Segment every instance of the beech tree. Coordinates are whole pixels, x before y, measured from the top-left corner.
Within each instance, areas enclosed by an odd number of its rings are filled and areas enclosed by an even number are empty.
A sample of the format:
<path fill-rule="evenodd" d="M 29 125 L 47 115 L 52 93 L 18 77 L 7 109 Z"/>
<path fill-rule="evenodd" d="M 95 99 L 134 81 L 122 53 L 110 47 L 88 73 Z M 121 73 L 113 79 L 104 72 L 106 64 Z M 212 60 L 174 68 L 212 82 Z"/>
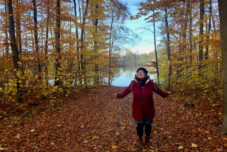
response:
<path fill-rule="evenodd" d="M 2 104 L 12 105 L 20 111 L 26 110 L 27 104 L 39 104 L 42 102 L 48 102 L 53 105 L 61 100 L 58 96 L 67 96 L 74 91 L 78 91 L 84 87 L 98 86 L 105 83 L 105 77 L 111 77 L 115 72 L 115 63 L 113 61 L 115 55 L 113 51 L 117 44 L 115 41 L 118 37 L 110 32 L 117 32 L 116 24 L 121 25 L 127 16 L 127 7 L 117 0 L 49 0 L 45 1 L 35 0 L 22 0 L 8 1 L 0 0 L 0 25 L 1 29 L 0 40 L 0 57 L 1 61 L 0 68 L 0 99 Z M 21 105 L 13 104 L 16 100 L 22 103 Z M 109 22 L 114 16 L 113 22 Z M 113 53 L 109 54 L 110 48 Z M 108 14 L 113 10 L 113 14 Z"/>
<path fill-rule="evenodd" d="M 20 72 L 21 64 L 19 57 L 19 52 L 16 39 L 15 32 L 14 12 L 13 9 L 12 0 L 8 0 L 7 4 L 8 6 L 8 14 L 9 28 L 10 40 L 10 44 L 12 52 L 12 56 L 14 67 L 15 68 L 14 72 L 16 79 L 17 92 L 16 101 L 21 103 L 22 101 L 23 103 L 22 92 L 20 82 L 17 73 L 19 73 Z"/>
<path fill-rule="evenodd" d="M 225 43 L 223 43 L 227 41 L 227 29 L 225 25 L 227 24 L 227 21 L 223 19 L 225 15 L 226 17 L 227 13 L 224 8 L 227 7 L 227 1 L 223 0 L 220 0 L 218 1 L 219 5 L 220 20 L 221 30 L 221 39 L 222 55 L 223 73 L 223 85 L 224 83 L 223 92 L 223 97 L 224 115 L 222 129 L 222 130 L 226 135 L 227 131 L 227 92 L 227 62 L 227 44 Z"/>
<path fill-rule="evenodd" d="M 162 37 L 162 41 L 159 45 L 159 51 L 157 51 L 160 77 L 160 81 L 163 82 L 162 86 L 175 93 L 176 99 L 180 99 L 200 104 L 200 101 L 204 101 L 203 103 L 211 104 L 215 102 L 219 103 L 222 96 L 221 89 L 222 91 L 222 78 L 221 59 L 222 55 L 221 52 L 219 27 L 217 24 L 219 13 L 218 15 L 217 1 L 206 1 L 202 0 L 198 1 L 188 0 L 184 1 L 162 0 L 157 1 L 153 0 L 148 0 L 140 3 L 139 12 L 132 18 L 136 19 L 145 15 L 145 20 L 152 23 L 154 17 L 158 23 L 160 23 L 156 30 L 160 33 L 159 37 Z M 164 49 L 166 53 L 162 53 Z M 211 22 L 214 25 L 211 27 Z M 151 30 L 153 27 L 150 27 Z"/>

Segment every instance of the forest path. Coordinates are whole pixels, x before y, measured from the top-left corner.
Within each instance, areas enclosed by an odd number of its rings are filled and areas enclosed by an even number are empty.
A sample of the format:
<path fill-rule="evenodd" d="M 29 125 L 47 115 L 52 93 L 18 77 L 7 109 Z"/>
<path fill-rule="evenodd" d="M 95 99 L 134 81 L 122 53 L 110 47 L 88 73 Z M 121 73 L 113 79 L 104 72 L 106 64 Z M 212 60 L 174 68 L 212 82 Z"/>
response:
<path fill-rule="evenodd" d="M 137 138 L 136 131 L 136 124 L 133 119 L 131 113 L 132 93 L 121 99 L 116 99 L 114 94 L 123 91 L 124 87 L 104 86 L 88 92 L 76 100 L 71 99 L 65 102 L 64 106 L 58 111 L 47 111 L 23 120 L 17 125 L 0 131 L 3 137 L 0 141 L 0 151 L 32 151 L 77 152 L 98 151 L 96 152 L 117 151 L 191 151 L 223 151 L 226 146 L 226 136 L 222 135 L 219 130 L 223 114 L 219 106 L 196 107 L 191 109 L 185 109 L 182 104 L 173 102 L 167 98 L 163 98 L 154 93 L 154 98 L 156 113 L 152 127 L 152 138 L 153 146 L 150 147 L 146 146 L 141 150 L 134 147 Z"/>

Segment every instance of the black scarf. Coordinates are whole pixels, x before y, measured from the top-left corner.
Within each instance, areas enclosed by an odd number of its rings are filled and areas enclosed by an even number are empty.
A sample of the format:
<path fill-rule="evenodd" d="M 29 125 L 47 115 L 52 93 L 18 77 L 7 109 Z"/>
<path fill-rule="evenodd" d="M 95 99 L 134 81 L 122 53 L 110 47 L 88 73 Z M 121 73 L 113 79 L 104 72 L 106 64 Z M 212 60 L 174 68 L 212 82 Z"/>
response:
<path fill-rule="evenodd" d="M 143 87 L 148 79 L 149 79 L 149 76 L 148 75 L 143 78 L 138 78 L 135 74 L 135 78 L 139 83 L 141 87 Z"/>

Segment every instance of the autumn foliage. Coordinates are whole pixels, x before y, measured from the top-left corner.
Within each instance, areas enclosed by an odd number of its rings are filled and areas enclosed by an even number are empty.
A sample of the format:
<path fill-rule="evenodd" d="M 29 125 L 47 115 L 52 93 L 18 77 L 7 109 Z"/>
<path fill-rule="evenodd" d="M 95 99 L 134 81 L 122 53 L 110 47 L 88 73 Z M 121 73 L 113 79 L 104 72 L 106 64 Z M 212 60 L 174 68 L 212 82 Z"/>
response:
<path fill-rule="evenodd" d="M 177 100 L 182 100 L 186 102 L 192 102 L 197 103 L 206 102 L 211 103 L 220 101 L 222 99 L 223 91 L 222 68 L 222 59 L 220 37 L 220 29 L 218 5 L 217 1 L 206 0 L 196 1 L 188 0 L 184 1 L 162 0 L 149 0 L 140 3 L 139 13 L 131 18 L 136 19 L 142 16 L 146 16 L 146 20 L 149 24 L 154 22 L 159 23 L 156 27 L 159 37 L 162 37 L 162 42 L 159 46 L 158 49 L 160 76 L 161 82 L 164 87 L 173 92 Z"/>
<path fill-rule="evenodd" d="M 0 0 L 0 25 L 1 29 L 0 40 L 0 107 L 11 107 L 25 112 L 27 105 L 38 105 L 43 102 L 47 102 L 53 105 L 61 103 L 61 97 L 66 97 L 71 93 L 79 92 L 81 89 L 93 87 L 107 83 L 104 78 L 112 76 L 115 72 L 115 62 L 112 61 L 114 56 L 112 52 L 113 44 L 113 34 L 114 23 L 125 20 L 127 12 L 127 8 L 117 0 L 110 1 L 100 0 L 15 0 Z M 111 22 L 109 20 L 116 19 Z"/>

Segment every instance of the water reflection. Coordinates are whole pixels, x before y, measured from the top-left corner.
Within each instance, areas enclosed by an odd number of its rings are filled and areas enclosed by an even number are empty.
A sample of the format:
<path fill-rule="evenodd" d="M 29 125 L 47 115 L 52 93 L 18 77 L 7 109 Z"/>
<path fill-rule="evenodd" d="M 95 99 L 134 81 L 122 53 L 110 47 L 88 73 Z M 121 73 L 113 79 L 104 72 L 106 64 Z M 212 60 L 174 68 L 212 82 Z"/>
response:
<path fill-rule="evenodd" d="M 130 84 L 131 80 L 133 80 L 135 76 L 136 72 L 136 71 L 138 68 L 136 67 L 134 68 L 120 68 L 118 73 L 114 75 L 112 79 L 112 84 L 110 85 L 115 86 L 126 87 Z M 150 78 L 153 79 L 155 78 L 155 75 L 153 74 L 149 74 Z"/>
<path fill-rule="evenodd" d="M 103 83 L 103 85 L 109 85 L 123 87 L 127 87 L 134 78 L 136 73 L 136 70 L 139 68 L 137 67 L 123 67 L 119 68 L 117 73 L 112 76 L 112 79 L 110 79 L 107 77 L 103 78 L 103 80 L 99 83 Z M 54 85 L 55 80 L 53 79 L 49 79 L 49 81 L 48 81 L 50 85 Z M 157 74 L 150 74 L 148 73 L 151 79 L 155 79 L 156 75 Z M 93 85 L 93 81 L 94 80 L 90 79 L 90 84 Z M 82 79 L 82 84 L 84 84 L 84 82 Z M 78 80 L 76 84 L 79 84 L 79 82 Z M 75 84 L 75 81 L 72 83 Z M 145 68 L 148 69 L 149 71 L 149 68 Z"/>

